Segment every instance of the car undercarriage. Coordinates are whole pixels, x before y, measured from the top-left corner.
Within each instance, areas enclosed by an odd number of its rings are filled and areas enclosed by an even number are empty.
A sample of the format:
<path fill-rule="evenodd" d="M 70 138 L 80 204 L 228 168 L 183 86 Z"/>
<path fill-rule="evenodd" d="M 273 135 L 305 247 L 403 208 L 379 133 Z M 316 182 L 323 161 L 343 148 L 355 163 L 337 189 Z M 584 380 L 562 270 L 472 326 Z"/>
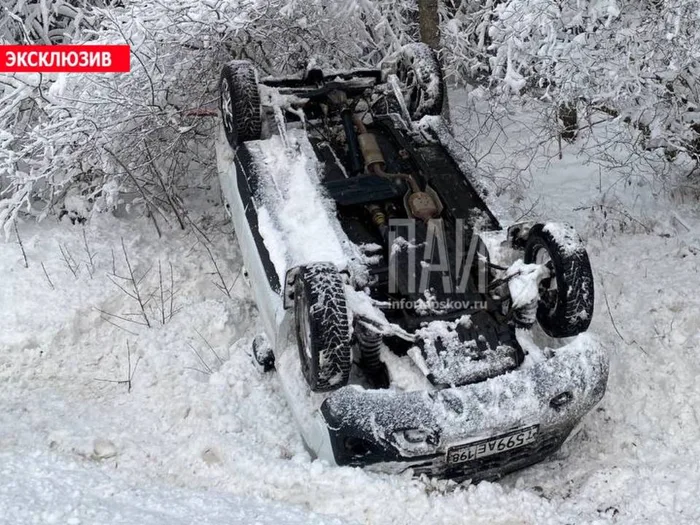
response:
<path fill-rule="evenodd" d="M 313 407 L 301 427 L 320 429 L 321 438 L 304 435 L 313 452 L 339 464 L 370 465 L 459 478 L 487 479 L 538 461 L 558 448 L 584 414 L 604 395 L 608 360 L 585 332 L 593 314 L 593 279 L 584 246 L 572 228 L 554 223 L 522 223 L 503 229 L 487 205 L 481 188 L 454 153 L 456 148 L 441 119 L 445 87 L 437 59 L 427 47 L 413 43 L 385 63 L 389 69 L 328 72 L 312 69 L 296 78 L 259 80 L 253 64 L 235 61 L 224 67 L 220 83 L 223 132 L 233 155 L 228 163 L 236 169 L 221 182 L 240 237 L 251 239 L 243 257 L 253 268 L 253 289 L 266 325 L 268 348 L 259 342 L 253 353 L 264 369 L 277 368 L 295 402 Z M 423 382 L 420 389 L 401 387 L 396 370 L 408 363 Z M 533 330 L 543 334 L 549 345 L 541 350 L 531 337 Z M 331 226 L 314 238 L 316 216 Z M 294 213 L 306 216 L 306 224 L 293 228 Z M 322 249 L 327 237 L 339 247 L 336 252 Z M 337 260 L 323 257 L 330 252 L 346 254 Z M 490 420 L 477 407 L 489 406 Z M 297 175 L 294 162 L 305 164 Z M 304 243 L 304 250 L 295 250 L 294 243 Z M 302 189 L 295 177 L 307 179 Z M 303 208 L 318 207 L 318 215 Z M 283 345 L 297 347 L 290 354 Z"/>

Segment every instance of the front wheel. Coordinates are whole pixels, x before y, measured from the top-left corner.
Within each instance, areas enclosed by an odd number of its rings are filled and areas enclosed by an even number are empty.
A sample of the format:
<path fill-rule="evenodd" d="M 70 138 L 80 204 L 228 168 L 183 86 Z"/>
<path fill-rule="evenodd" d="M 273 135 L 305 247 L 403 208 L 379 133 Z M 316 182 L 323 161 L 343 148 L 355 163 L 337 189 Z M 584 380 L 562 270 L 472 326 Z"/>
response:
<path fill-rule="evenodd" d="M 550 276 L 541 281 L 539 291 L 540 297 L 537 310 L 537 319 L 544 332 L 553 337 L 572 337 L 587 330 L 592 319 L 594 307 L 594 281 L 588 255 L 579 236 L 571 226 L 559 224 L 548 224 L 530 233 L 525 248 L 524 263 L 542 264 L 550 270 Z"/>
<path fill-rule="evenodd" d="M 351 356 L 349 320 L 342 277 L 334 265 L 327 263 L 315 263 L 300 268 L 296 278 L 294 293 L 295 326 L 302 372 L 311 390 L 315 392 L 328 392 L 348 384 L 352 362 Z"/>

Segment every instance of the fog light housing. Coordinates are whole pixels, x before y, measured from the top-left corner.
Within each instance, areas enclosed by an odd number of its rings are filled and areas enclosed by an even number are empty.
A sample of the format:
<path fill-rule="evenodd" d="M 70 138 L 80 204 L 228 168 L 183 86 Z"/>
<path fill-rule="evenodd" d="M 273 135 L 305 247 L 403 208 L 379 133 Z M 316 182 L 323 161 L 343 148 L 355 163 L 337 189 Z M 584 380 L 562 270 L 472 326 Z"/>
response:
<path fill-rule="evenodd" d="M 407 429 L 402 431 L 402 435 L 405 441 L 408 443 L 414 444 L 426 442 L 426 440 L 430 438 L 431 432 L 425 429 Z"/>
<path fill-rule="evenodd" d="M 351 456 L 356 457 L 361 457 L 366 456 L 372 452 L 372 444 L 366 440 L 357 437 L 349 436 L 344 439 L 344 445 L 345 449 Z"/>
<path fill-rule="evenodd" d="M 573 395 L 570 391 L 566 391 L 557 395 L 550 400 L 550 405 L 553 409 L 558 410 L 562 408 L 568 404 L 573 400 Z"/>
<path fill-rule="evenodd" d="M 410 428 L 395 431 L 392 435 L 392 440 L 402 455 L 413 456 L 425 455 L 434 453 L 439 441 L 437 434 L 433 430 L 425 428 Z"/>

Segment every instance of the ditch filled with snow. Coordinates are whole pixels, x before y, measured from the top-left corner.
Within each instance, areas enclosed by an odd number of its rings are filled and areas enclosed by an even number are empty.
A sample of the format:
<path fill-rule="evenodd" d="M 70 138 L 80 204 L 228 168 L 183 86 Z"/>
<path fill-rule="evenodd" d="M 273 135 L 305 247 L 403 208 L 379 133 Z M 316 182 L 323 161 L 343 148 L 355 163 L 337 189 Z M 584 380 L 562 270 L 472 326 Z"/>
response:
<path fill-rule="evenodd" d="M 700 395 L 700 298 L 695 292 L 700 264 L 700 217 L 692 208 L 656 199 L 653 226 L 639 234 L 609 232 L 604 235 L 585 207 L 618 177 L 584 165 L 565 148 L 564 155 L 534 177 L 527 198 L 541 202 L 534 210 L 549 219 L 570 220 L 586 240 L 596 280 L 596 311 L 591 328 L 611 358 L 608 391 L 599 406 L 583 420 L 582 430 L 549 460 L 497 482 L 471 485 L 374 473 L 359 469 L 331 467 L 308 456 L 275 373 L 261 376 L 249 357 L 252 338 L 262 331 L 232 230 L 218 199 L 192 198 L 190 214 L 202 233 L 165 227 L 162 239 L 145 218 L 103 214 L 84 226 L 50 220 L 19 226 L 29 268 L 14 238 L 0 245 L 0 313 L 0 523 L 141 524 L 210 523 L 555 523 L 699 523 L 700 427 L 696 405 Z M 143 312 L 129 291 L 127 257 L 147 303 Z M 646 202 L 654 200 L 643 186 L 633 188 Z"/>

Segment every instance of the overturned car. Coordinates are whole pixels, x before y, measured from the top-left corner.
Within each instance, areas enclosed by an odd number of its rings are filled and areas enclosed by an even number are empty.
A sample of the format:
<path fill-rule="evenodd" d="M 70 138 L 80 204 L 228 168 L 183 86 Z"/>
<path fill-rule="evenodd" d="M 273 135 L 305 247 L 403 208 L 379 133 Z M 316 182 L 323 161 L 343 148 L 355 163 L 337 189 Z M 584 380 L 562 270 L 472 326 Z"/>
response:
<path fill-rule="evenodd" d="M 216 146 L 221 186 L 237 234 L 263 327 L 253 344 L 253 355 L 261 370 L 277 370 L 309 450 L 333 464 L 471 480 L 493 479 L 541 460 L 559 448 L 587 412 L 604 396 L 608 367 L 606 354 L 587 331 L 593 314 L 593 278 L 586 250 L 573 228 L 558 223 L 519 223 L 504 229 L 486 204 L 488 197 L 460 158 L 460 148 L 441 119 L 446 86 L 433 51 L 421 44 L 410 44 L 385 60 L 381 69 L 329 72 L 311 69 L 293 78 L 260 78 L 252 63 L 236 60 L 224 66 L 220 80 L 221 132 Z"/>

